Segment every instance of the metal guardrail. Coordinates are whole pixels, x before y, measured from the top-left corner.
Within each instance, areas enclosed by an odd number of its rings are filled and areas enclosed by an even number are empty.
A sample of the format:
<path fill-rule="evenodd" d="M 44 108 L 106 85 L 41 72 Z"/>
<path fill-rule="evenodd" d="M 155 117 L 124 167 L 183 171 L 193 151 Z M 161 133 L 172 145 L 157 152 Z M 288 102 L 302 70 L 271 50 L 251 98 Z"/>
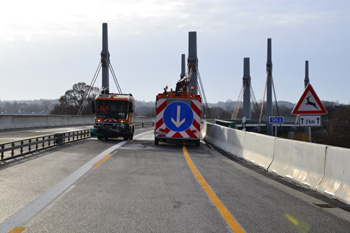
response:
<path fill-rule="evenodd" d="M 76 131 L 63 133 L 59 133 L 52 135 L 37 137 L 26 139 L 0 144 L 0 161 L 3 161 L 16 158 L 22 156 L 52 147 L 57 146 L 61 144 L 66 143 L 77 141 L 91 137 L 90 130 L 79 130 L 81 131 Z"/>
<path fill-rule="evenodd" d="M 135 125 L 135 127 L 143 127 L 141 128 L 146 127 L 151 127 L 152 126 L 153 127 L 154 126 L 154 122 L 138 122 L 134 123 Z"/>
<path fill-rule="evenodd" d="M 4 161 L 7 160 L 12 159 L 39 151 L 45 149 L 63 144 L 72 142 L 77 141 L 91 137 L 90 129 L 84 130 L 62 133 L 58 133 L 51 135 L 29 138 L 21 140 L 0 144 L 0 161 Z M 153 127 L 155 122 L 137 122 L 134 126 L 138 128 L 143 127 Z"/>

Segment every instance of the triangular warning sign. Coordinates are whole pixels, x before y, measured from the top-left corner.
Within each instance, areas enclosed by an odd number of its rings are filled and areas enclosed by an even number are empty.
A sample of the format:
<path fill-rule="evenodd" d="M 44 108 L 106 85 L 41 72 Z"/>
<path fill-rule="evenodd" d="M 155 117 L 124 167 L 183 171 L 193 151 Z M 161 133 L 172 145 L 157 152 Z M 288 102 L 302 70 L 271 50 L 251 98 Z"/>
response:
<path fill-rule="evenodd" d="M 312 84 L 308 84 L 304 91 L 304 92 L 301 97 L 297 104 L 294 108 L 292 112 L 292 114 L 299 115 L 306 114 L 327 114 L 327 112 L 311 85 Z"/>

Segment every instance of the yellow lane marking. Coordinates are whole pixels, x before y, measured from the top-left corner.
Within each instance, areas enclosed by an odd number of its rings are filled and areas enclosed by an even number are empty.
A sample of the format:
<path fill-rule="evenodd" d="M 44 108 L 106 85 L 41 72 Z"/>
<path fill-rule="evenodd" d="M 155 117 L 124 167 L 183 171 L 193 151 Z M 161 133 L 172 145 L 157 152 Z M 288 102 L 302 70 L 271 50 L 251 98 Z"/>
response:
<path fill-rule="evenodd" d="M 92 166 L 97 166 L 104 162 L 106 160 L 111 156 L 113 155 L 111 154 L 109 154 L 107 155 L 99 161 Z"/>
<path fill-rule="evenodd" d="M 237 233 L 241 233 L 245 232 L 243 229 L 228 210 L 216 195 L 214 192 L 206 182 L 202 176 L 193 163 L 188 153 L 185 144 L 183 147 L 183 152 L 189 167 L 206 193 L 209 197 L 220 213 L 224 219 L 233 231 L 233 232 Z"/>
<path fill-rule="evenodd" d="M 294 225 L 296 226 L 299 225 L 299 221 L 289 214 L 285 214 L 286 218 Z"/>
<path fill-rule="evenodd" d="M 132 143 L 133 141 L 134 140 L 130 140 L 129 143 Z"/>
<path fill-rule="evenodd" d="M 27 227 L 16 227 L 12 229 L 9 233 L 19 233 L 23 232 L 26 228 Z"/>
<path fill-rule="evenodd" d="M 300 222 L 295 218 L 291 215 L 287 213 L 286 212 L 285 216 L 296 228 L 297 226 L 298 231 L 301 233 L 307 233 L 311 230 L 311 226 L 308 224 L 304 222 Z"/>

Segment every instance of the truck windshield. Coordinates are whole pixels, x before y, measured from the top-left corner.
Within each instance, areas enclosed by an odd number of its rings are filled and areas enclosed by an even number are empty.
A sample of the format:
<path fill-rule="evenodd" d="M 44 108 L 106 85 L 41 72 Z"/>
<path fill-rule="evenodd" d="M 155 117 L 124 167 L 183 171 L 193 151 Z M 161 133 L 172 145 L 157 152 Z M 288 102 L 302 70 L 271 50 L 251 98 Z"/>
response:
<path fill-rule="evenodd" d="M 96 100 L 96 115 L 98 116 L 111 118 L 118 119 L 125 119 L 127 115 L 128 109 L 128 102 L 126 101 L 120 101 L 100 100 Z"/>

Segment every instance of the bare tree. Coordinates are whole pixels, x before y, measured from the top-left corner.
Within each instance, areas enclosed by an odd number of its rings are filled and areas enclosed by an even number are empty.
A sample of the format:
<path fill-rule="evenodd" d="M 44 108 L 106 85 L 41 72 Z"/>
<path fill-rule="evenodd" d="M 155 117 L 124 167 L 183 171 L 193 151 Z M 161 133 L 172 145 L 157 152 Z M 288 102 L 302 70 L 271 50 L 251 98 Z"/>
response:
<path fill-rule="evenodd" d="M 61 96 L 59 100 L 59 103 L 55 105 L 53 110 L 50 112 L 51 114 L 68 115 L 75 115 L 77 114 L 80 107 L 84 102 L 84 98 L 85 99 L 87 100 L 87 106 L 93 101 L 98 94 L 99 92 L 99 88 L 95 87 L 91 87 L 85 83 L 81 82 L 73 85 L 72 89 L 69 90 L 65 92 L 65 95 Z M 83 111 L 83 115 L 87 115 L 92 114 L 91 108 L 87 107 L 84 112 Z M 91 94 L 88 96 L 86 95 Z"/>

